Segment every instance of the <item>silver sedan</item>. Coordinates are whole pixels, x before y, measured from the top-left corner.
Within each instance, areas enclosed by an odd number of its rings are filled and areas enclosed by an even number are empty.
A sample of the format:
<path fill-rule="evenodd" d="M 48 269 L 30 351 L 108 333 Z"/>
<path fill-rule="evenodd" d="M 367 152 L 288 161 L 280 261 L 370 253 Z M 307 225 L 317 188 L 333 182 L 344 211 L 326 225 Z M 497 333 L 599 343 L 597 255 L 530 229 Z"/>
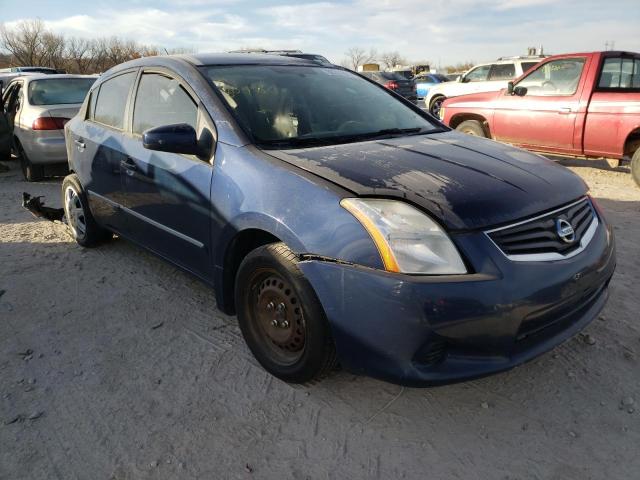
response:
<path fill-rule="evenodd" d="M 11 80 L 2 91 L 2 112 L 0 112 L 0 158 L 8 158 L 11 152 L 20 160 L 24 177 L 29 181 L 39 180 L 49 171 L 67 162 L 63 125 L 77 113 L 89 89 L 98 77 L 81 75 L 57 75 L 38 74 L 18 77 Z"/>

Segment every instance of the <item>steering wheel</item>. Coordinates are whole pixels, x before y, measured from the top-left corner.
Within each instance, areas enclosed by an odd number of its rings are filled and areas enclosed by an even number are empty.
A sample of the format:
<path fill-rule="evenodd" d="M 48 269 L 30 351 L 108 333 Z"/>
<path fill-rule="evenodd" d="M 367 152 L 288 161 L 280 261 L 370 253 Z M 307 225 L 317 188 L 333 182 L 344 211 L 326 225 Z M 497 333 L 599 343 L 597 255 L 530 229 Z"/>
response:
<path fill-rule="evenodd" d="M 542 89 L 548 91 L 557 91 L 557 87 L 555 85 L 552 81 L 547 80 L 542 83 Z"/>
<path fill-rule="evenodd" d="M 349 120 L 344 122 L 338 126 L 337 131 L 342 132 L 348 131 L 352 131 L 357 129 L 357 127 L 363 126 L 363 122 L 354 120 Z"/>

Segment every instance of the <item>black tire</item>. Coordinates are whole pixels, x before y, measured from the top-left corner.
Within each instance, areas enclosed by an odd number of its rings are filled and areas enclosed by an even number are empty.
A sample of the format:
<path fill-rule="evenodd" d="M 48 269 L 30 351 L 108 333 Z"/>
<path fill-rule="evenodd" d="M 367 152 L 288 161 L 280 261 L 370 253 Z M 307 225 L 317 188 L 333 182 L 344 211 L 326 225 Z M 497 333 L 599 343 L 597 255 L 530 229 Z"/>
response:
<path fill-rule="evenodd" d="M 289 383 L 303 383 L 321 379 L 337 366 L 336 351 L 329 325 L 321 305 L 312 287 L 297 266 L 297 256 L 283 243 L 274 243 L 257 248 L 248 254 L 241 263 L 235 280 L 235 302 L 239 325 L 249 349 L 267 372 Z"/>
<path fill-rule="evenodd" d="M 77 243 L 85 247 L 93 247 L 112 237 L 112 233 L 99 226 L 95 221 L 88 206 L 87 197 L 76 174 L 71 174 L 64 178 L 62 185 L 62 201 L 65 212 L 65 216 L 70 233 Z"/>
<path fill-rule="evenodd" d="M 430 101 L 429 107 L 429 111 L 432 115 L 438 119 L 440 119 L 440 110 L 442 106 L 442 104 L 446 99 L 446 97 L 442 95 L 435 95 Z"/>
<path fill-rule="evenodd" d="M 470 135 L 475 136 L 487 138 L 487 134 L 485 130 L 480 122 L 476 120 L 466 120 L 459 124 L 456 128 L 456 130 Z"/>
<path fill-rule="evenodd" d="M 29 159 L 21 145 L 16 139 L 14 146 L 16 154 L 20 163 L 22 172 L 24 177 L 26 181 L 30 182 L 34 182 L 42 180 L 44 176 L 44 169 L 42 165 L 34 165 Z"/>
<path fill-rule="evenodd" d="M 640 147 L 636 149 L 636 150 L 632 158 L 631 163 L 631 173 L 634 180 L 637 186 L 640 187 Z"/>

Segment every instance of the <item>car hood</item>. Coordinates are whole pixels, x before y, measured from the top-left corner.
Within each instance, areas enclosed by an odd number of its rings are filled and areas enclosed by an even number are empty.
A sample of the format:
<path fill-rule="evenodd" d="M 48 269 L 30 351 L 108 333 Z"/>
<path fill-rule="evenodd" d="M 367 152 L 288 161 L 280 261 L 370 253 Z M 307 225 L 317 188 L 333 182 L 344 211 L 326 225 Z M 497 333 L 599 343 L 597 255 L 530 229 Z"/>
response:
<path fill-rule="evenodd" d="M 502 94 L 502 90 L 495 91 L 476 93 L 468 94 L 446 99 L 443 105 L 445 107 L 473 107 L 478 106 L 487 107 L 487 102 L 492 102 L 498 98 Z"/>
<path fill-rule="evenodd" d="M 586 194 L 587 188 L 584 182 L 569 170 L 538 155 L 492 141 L 455 132 L 449 132 L 292 150 L 267 150 L 270 155 L 324 178 L 360 196 L 397 197 L 417 205 L 428 211 L 450 230 L 474 230 L 502 224 L 546 211 L 567 203 Z"/>

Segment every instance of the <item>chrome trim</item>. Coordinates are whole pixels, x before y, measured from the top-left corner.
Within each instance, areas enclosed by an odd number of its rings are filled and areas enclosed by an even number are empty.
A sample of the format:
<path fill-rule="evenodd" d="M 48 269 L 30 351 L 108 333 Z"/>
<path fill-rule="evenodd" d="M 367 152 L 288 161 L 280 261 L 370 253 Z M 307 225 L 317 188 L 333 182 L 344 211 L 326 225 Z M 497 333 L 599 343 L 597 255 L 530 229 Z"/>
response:
<path fill-rule="evenodd" d="M 129 214 L 160 229 L 185 241 L 199 248 L 204 248 L 204 244 L 197 240 L 160 223 L 141 214 L 119 204 L 91 190 L 86 191 L 91 195 L 97 197 L 118 209 L 120 209 Z"/>
<path fill-rule="evenodd" d="M 599 223 L 597 214 L 592 204 L 590 204 L 593 214 L 593 220 L 581 238 L 579 247 L 565 255 L 555 252 L 532 254 L 527 254 L 509 255 L 505 253 L 489 234 L 498 231 L 521 225 L 542 218 L 552 215 L 557 212 L 562 211 L 584 201 L 588 201 L 587 197 L 565 206 L 542 215 L 506 226 L 490 230 L 484 232 L 487 237 L 506 258 L 512 261 L 519 262 L 529 262 L 556 261 L 569 259 L 579 254 L 585 250 L 595 235 Z"/>
<path fill-rule="evenodd" d="M 549 212 L 518 222 L 501 227 L 500 227 L 483 232 L 487 234 L 507 229 L 531 222 L 535 220 L 549 216 L 569 208 L 580 203 L 584 201 L 588 201 L 588 198 L 586 196 L 574 202 L 561 207 Z"/>

